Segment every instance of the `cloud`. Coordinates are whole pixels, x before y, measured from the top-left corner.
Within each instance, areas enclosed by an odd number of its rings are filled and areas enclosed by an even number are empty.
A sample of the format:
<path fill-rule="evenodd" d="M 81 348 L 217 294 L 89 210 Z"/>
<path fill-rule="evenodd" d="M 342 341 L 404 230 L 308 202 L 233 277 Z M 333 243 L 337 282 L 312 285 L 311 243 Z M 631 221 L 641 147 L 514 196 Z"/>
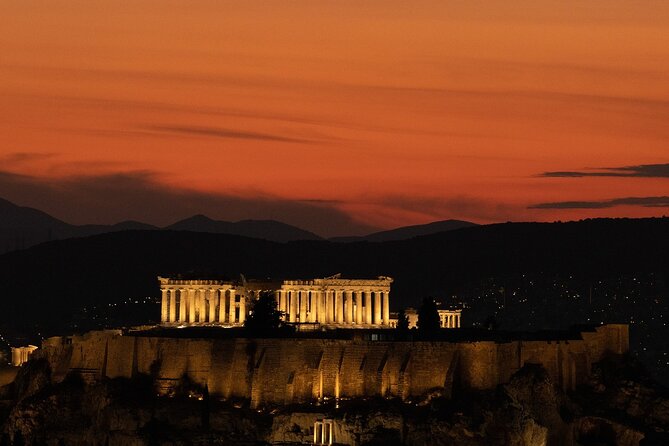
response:
<path fill-rule="evenodd" d="M 57 154 L 46 152 L 15 152 L 0 156 L 0 163 L 5 166 L 10 165 L 16 165 L 49 159 L 53 158 Z"/>
<path fill-rule="evenodd" d="M 245 219 L 274 219 L 309 230 L 323 236 L 373 233 L 380 228 L 357 222 L 348 214 L 330 203 L 306 202 L 256 193 L 243 194 L 225 193 L 218 194 L 170 187 L 162 184 L 160 175 L 152 171 L 132 171 L 93 176 L 73 176 L 57 178 L 42 178 L 4 171 L 0 171 L 0 196 L 19 205 L 37 208 L 65 221 L 78 224 L 91 223 L 108 224 L 126 220 L 135 220 L 162 226 L 196 214 L 205 214 L 212 218 L 233 221 Z"/>
<path fill-rule="evenodd" d="M 256 140 L 281 142 L 300 143 L 310 142 L 307 140 L 262 133 L 235 130 L 231 129 L 193 126 L 182 126 L 178 125 L 164 126 L 157 125 L 147 127 L 148 130 L 162 132 L 173 133 L 190 136 L 198 136 L 222 138 Z"/>
<path fill-rule="evenodd" d="M 652 208 L 657 207 L 669 207 L 669 196 L 658 196 L 654 197 L 634 197 L 618 198 L 609 200 L 593 201 L 572 201 L 541 203 L 529 206 L 529 209 L 602 209 L 620 206 L 633 206 L 648 207 Z"/>
<path fill-rule="evenodd" d="M 453 195 L 440 197 L 426 196 L 413 196 L 393 195 L 367 199 L 360 202 L 377 206 L 386 214 L 388 221 L 396 222 L 399 216 L 405 215 L 416 221 L 428 222 L 447 219 L 460 219 L 483 223 L 504 221 L 517 219 L 522 208 L 511 204 L 485 198 L 467 195 Z"/>
<path fill-rule="evenodd" d="M 539 176 L 546 177 L 573 178 L 588 177 L 624 177 L 647 178 L 669 178 L 669 163 L 664 164 L 647 164 L 631 166 L 598 168 L 578 171 L 560 171 L 544 172 Z"/>
<path fill-rule="evenodd" d="M 246 139 L 253 139 L 261 141 L 289 142 L 298 143 L 305 143 L 310 141 L 303 139 L 291 138 L 278 135 L 272 135 L 265 133 L 249 132 L 237 130 L 209 127 L 177 126 L 165 126 L 156 125 L 147 128 L 150 130 L 161 132 L 174 133 L 191 136 L 205 136 L 217 138 Z"/>

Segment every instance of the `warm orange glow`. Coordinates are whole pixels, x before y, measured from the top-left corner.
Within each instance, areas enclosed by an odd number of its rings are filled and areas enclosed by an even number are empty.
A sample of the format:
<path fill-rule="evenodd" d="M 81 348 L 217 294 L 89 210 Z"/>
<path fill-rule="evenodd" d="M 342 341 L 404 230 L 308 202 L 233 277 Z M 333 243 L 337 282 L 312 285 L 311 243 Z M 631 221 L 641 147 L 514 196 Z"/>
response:
<path fill-rule="evenodd" d="M 449 218 L 469 219 L 478 222 L 567 219 L 612 215 L 663 215 L 667 208 L 620 206 L 603 209 L 527 209 L 531 204 L 666 195 L 669 179 L 600 177 L 572 178 L 539 178 L 539 173 L 669 162 L 669 3 L 663 0 L 595 0 L 571 4 L 557 0 L 481 1 L 331 1 L 245 2 L 141 0 L 109 3 L 84 0 L 61 2 L 26 0 L 2 4 L 0 34 L 0 154 L 2 171 L 49 179 L 139 171 L 153 172 L 152 180 L 167 186 L 247 197 L 266 196 L 295 200 L 322 200 L 370 225 L 386 227 Z M 202 210 L 216 218 L 218 210 Z"/>

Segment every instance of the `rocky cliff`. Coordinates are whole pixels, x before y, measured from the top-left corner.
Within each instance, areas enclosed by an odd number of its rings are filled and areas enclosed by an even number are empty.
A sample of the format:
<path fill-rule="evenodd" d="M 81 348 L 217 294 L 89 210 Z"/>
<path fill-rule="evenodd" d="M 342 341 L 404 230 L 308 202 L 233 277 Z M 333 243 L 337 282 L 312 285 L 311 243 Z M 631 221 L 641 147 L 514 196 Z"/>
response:
<path fill-rule="evenodd" d="M 437 389 L 411 401 L 377 398 L 325 401 L 319 404 L 269 407 L 262 410 L 250 410 L 248 400 L 219 400 L 209 396 L 208 391 L 184 378 L 173 396 L 158 396 L 151 377 L 139 374 L 130 379 L 116 378 L 87 383 L 74 372 L 57 384 L 50 379 L 49 363 L 43 359 L 32 360 L 22 367 L 14 383 L 0 390 L 2 425 L 0 432 L 0 445 L 106 446 L 123 445 L 211 445 L 310 444 L 314 438 L 314 421 L 323 419 L 332 420 L 334 443 L 350 445 L 512 445 L 516 446 L 553 445 L 652 445 L 669 444 L 669 396 L 665 390 L 644 377 L 643 371 L 632 361 L 621 356 L 596 363 L 591 379 L 568 394 L 563 393 L 541 366 L 528 364 L 515 373 L 508 383 L 486 391 L 457 390 L 449 400 Z"/>

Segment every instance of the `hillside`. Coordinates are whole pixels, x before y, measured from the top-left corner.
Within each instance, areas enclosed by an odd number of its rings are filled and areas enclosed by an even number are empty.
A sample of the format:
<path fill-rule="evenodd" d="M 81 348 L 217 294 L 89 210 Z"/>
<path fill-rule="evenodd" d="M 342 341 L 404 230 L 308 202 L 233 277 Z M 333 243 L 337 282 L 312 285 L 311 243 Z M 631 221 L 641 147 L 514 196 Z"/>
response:
<path fill-rule="evenodd" d="M 421 225 L 406 226 L 384 231 L 376 232 L 365 236 L 337 237 L 331 238 L 330 241 L 339 242 L 349 242 L 364 241 L 377 242 L 403 240 L 413 238 L 418 236 L 422 236 L 464 228 L 477 226 L 477 224 L 470 222 L 458 220 L 444 220 Z"/>
<path fill-rule="evenodd" d="M 8 252 L 27 248 L 49 241 L 88 236 L 112 232 L 132 230 L 157 230 L 162 229 L 231 234 L 264 239 L 280 242 L 285 242 L 295 240 L 317 240 L 321 239 L 318 235 L 287 224 L 271 220 L 244 220 L 236 222 L 217 221 L 202 215 L 198 215 L 182 220 L 164 228 L 136 221 L 127 221 L 109 225 L 73 225 L 55 218 L 42 211 L 27 207 L 18 206 L 6 200 L 0 199 L 0 254 Z"/>
<path fill-rule="evenodd" d="M 202 215 L 198 215 L 182 220 L 164 228 L 167 230 L 180 230 L 185 231 L 230 234 L 281 242 L 285 242 L 297 240 L 319 240 L 322 238 L 311 232 L 287 224 L 272 220 L 244 220 L 236 222 L 220 221 L 214 220 Z"/>
<path fill-rule="evenodd" d="M 232 235 L 178 231 L 126 231 L 52 242 L 0 256 L 0 281 L 3 291 L 0 332 L 21 339 L 109 326 L 155 322 L 159 316 L 157 275 L 238 278 L 241 272 L 248 278 L 314 278 L 340 273 L 345 277 L 373 277 L 384 274 L 394 278 L 391 295 L 391 311 L 418 305 L 423 297 L 431 296 L 447 305 L 464 306 L 463 326 L 479 325 L 509 329 L 563 328 L 576 323 L 633 322 L 630 332 L 632 347 L 658 378 L 669 376 L 665 353 L 669 348 L 669 338 L 655 336 L 666 329 L 664 315 L 669 314 L 669 218 L 654 219 L 603 219 L 564 223 L 512 223 L 466 228 L 401 241 L 381 242 L 334 243 L 326 241 L 304 241 L 281 243 Z"/>
<path fill-rule="evenodd" d="M 71 311 L 82 304 L 115 302 L 129 297 L 156 296 L 158 291 L 155 276 L 160 275 L 190 274 L 199 276 L 220 275 L 237 278 L 241 272 L 248 277 L 303 278 L 327 276 L 338 272 L 351 277 L 394 276 L 393 305 L 417 304 L 424 295 L 444 296 L 489 277 L 546 272 L 593 277 L 631 273 L 668 271 L 669 219 L 614 220 L 592 220 L 568 223 L 512 223 L 468 228 L 407 240 L 371 244 L 366 242 L 342 244 L 323 241 L 303 241 L 284 244 L 223 234 L 164 231 L 125 231 L 75 239 L 56 241 L 0 256 L 0 279 L 6 296 L 21 296 L 21 299 L 6 300 L 0 322 L 8 322 L 28 311 L 37 319 Z"/>

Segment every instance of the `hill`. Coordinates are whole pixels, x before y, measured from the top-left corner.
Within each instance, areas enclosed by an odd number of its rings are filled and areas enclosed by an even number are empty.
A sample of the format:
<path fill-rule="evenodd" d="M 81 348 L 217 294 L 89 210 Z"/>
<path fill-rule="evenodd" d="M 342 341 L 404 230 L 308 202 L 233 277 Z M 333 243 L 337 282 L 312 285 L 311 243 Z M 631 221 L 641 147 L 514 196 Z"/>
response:
<path fill-rule="evenodd" d="M 50 242 L 0 256 L 0 283 L 2 287 L 2 310 L 0 314 L 0 334 L 13 337 L 69 333 L 73 331 L 156 321 L 159 313 L 157 303 L 159 292 L 156 276 L 220 277 L 237 278 L 241 272 L 248 278 L 316 278 L 340 272 L 345 277 L 373 277 L 384 274 L 395 278 L 391 294 L 391 311 L 407 306 L 417 306 L 425 295 L 434 297 L 446 305 L 464 306 L 463 324 L 526 330 L 554 328 L 559 329 L 576 323 L 629 322 L 632 347 L 658 378 L 669 376 L 664 352 L 669 351 L 669 338 L 655 335 L 666 330 L 664 315 L 669 313 L 669 218 L 649 219 L 601 219 L 562 223 L 511 223 L 465 228 L 401 241 L 337 243 L 322 240 L 281 243 L 226 234 L 179 231 L 125 231 Z"/>
<path fill-rule="evenodd" d="M 42 211 L 33 208 L 18 206 L 6 200 L 0 198 L 0 253 L 27 248 L 48 241 L 78 237 L 82 237 L 104 233 L 131 230 L 147 230 L 158 229 L 154 226 L 140 222 L 130 221 L 123 222 L 112 225 L 72 225 L 53 217 Z"/>
<path fill-rule="evenodd" d="M 491 277 L 549 274 L 578 276 L 587 281 L 594 277 L 650 272 L 666 275 L 669 270 L 669 219 L 617 219 L 559 223 L 511 223 L 474 227 L 406 240 L 376 243 L 335 243 L 324 241 L 306 241 L 279 243 L 224 234 L 176 231 L 125 231 L 82 238 L 55 241 L 0 256 L 0 278 L 4 296 L 21 296 L 20 300 L 6 298 L 0 318 L 0 323 L 23 319 L 26 314 L 31 314 L 31 320 L 46 322 L 58 314 L 68 315 L 85 304 L 105 304 L 143 296 L 157 296 L 156 275 L 188 274 L 205 277 L 214 275 L 236 278 L 241 273 L 251 278 L 308 278 L 328 276 L 338 272 L 350 277 L 370 277 L 388 275 L 394 278 L 392 306 L 417 304 L 422 296 L 447 296 L 471 291 Z"/>
<path fill-rule="evenodd" d="M 323 240 L 319 235 L 288 224 L 273 220 L 243 220 L 235 222 L 215 220 L 200 214 L 179 221 L 163 228 L 136 221 L 127 221 L 111 225 L 73 225 L 55 218 L 40 210 L 19 206 L 0 198 L 0 254 L 33 246 L 45 242 L 70 238 L 83 237 L 111 232 L 131 230 L 161 230 L 201 232 L 220 234 L 229 234 L 280 242 L 303 240 Z M 445 220 L 422 225 L 408 226 L 374 233 L 364 236 L 335 237 L 329 240 L 336 242 L 356 242 L 365 241 L 378 242 L 409 239 L 415 237 L 469 227 L 476 226 L 474 223 L 456 220 Z"/>
<path fill-rule="evenodd" d="M 83 237 L 105 233 L 132 230 L 157 230 L 162 229 L 156 226 L 136 221 L 127 221 L 111 225 L 73 225 L 55 218 L 42 211 L 32 208 L 19 206 L 0 198 L 0 254 L 16 250 L 24 249 L 45 242 L 70 238 Z M 318 235 L 287 224 L 271 220 L 244 220 L 236 222 L 216 221 L 202 215 L 196 215 L 173 224 L 163 229 L 231 234 L 265 239 L 280 242 L 285 242 L 295 240 L 317 240 L 321 239 Z"/>
<path fill-rule="evenodd" d="M 411 238 L 464 228 L 477 226 L 477 224 L 470 222 L 458 220 L 443 220 L 421 225 L 416 225 L 401 227 L 394 229 L 369 234 L 365 236 L 339 237 L 330 238 L 330 241 L 339 242 L 350 242 L 363 241 L 378 242 L 400 240 L 410 239 Z"/>
<path fill-rule="evenodd" d="M 249 237 L 281 242 L 285 242 L 297 240 L 319 240 L 322 238 L 311 232 L 287 224 L 272 220 L 244 220 L 236 222 L 220 221 L 214 220 L 202 215 L 197 215 L 186 219 L 185 219 L 164 228 L 167 230 L 173 230 L 227 234 L 239 235 Z"/>

